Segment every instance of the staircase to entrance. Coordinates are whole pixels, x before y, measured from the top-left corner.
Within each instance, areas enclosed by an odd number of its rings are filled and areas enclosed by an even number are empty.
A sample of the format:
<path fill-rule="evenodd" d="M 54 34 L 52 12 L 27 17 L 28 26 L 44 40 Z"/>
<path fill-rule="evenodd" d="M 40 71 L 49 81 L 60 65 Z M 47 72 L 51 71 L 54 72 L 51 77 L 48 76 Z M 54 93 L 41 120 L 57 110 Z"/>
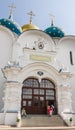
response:
<path fill-rule="evenodd" d="M 55 127 L 60 126 L 58 127 L 62 126 L 60 127 L 65 126 L 67 127 L 67 126 L 64 121 L 63 121 L 59 115 L 52 115 L 51 117 L 47 115 L 27 115 L 27 117 L 22 117 L 22 122 L 21 127 Z"/>

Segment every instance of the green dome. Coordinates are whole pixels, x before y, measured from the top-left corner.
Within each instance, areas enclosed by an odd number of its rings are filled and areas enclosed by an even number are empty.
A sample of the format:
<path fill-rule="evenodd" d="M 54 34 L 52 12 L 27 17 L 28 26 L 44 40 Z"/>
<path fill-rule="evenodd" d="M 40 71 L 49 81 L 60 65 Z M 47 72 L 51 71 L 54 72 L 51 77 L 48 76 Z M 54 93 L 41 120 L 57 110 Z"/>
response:
<path fill-rule="evenodd" d="M 0 19 L 0 25 L 7 27 L 9 29 L 18 35 L 20 35 L 22 32 L 22 30 L 20 26 L 15 22 L 13 20 L 11 16 L 10 15 L 8 19 L 2 18 L 4 19 Z"/>
<path fill-rule="evenodd" d="M 64 32 L 59 28 L 53 25 L 53 26 L 50 27 L 45 30 L 44 29 L 45 33 L 46 33 L 52 37 L 61 37 L 59 38 L 64 37 Z"/>

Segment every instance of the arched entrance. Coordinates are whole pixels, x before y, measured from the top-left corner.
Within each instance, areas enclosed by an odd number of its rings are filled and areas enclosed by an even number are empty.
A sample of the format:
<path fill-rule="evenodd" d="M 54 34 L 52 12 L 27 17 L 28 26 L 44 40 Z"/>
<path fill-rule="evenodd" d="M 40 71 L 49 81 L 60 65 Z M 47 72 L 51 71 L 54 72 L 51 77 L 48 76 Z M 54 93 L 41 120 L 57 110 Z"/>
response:
<path fill-rule="evenodd" d="M 39 83 L 38 79 L 34 78 L 29 78 L 25 80 L 24 80 L 23 84 L 24 84 L 22 88 L 22 98 L 21 105 L 21 109 L 24 108 L 26 109 L 27 114 L 47 114 L 47 105 L 52 105 L 52 103 L 55 107 L 56 109 L 56 95 L 55 86 L 50 80 L 46 79 L 42 79 L 40 83 Z"/>

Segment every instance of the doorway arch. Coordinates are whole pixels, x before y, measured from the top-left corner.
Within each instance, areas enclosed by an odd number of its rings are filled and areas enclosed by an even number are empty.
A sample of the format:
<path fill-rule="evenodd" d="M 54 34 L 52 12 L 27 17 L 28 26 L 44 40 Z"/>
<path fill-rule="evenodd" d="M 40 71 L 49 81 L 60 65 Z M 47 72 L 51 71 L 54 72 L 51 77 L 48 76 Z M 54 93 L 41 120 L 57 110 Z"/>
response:
<path fill-rule="evenodd" d="M 28 115 L 29 114 L 47 114 L 47 105 L 54 105 L 55 109 L 55 111 L 57 111 L 56 106 L 56 92 L 54 83 L 50 80 L 45 78 L 41 79 L 41 80 L 40 84 L 37 78 L 30 77 L 28 78 L 27 79 L 23 81 L 22 93 L 21 100 L 21 109 L 25 108 Z"/>

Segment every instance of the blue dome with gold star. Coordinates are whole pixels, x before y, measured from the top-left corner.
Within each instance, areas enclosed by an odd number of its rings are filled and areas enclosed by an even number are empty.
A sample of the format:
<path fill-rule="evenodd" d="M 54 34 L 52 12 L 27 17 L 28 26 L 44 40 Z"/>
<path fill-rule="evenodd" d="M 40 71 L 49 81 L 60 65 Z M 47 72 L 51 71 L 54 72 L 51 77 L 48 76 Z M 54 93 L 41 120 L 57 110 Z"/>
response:
<path fill-rule="evenodd" d="M 4 19 L 0 19 L 0 25 L 7 27 L 9 29 L 18 35 L 20 35 L 22 32 L 22 30 L 20 26 L 15 22 L 13 20 L 11 16 L 10 15 L 8 19 L 2 18 Z"/>
<path fill-rule="evenodd" d="M 60 38 L 64 37 L 65 34 L 64 33 L 61 29 L 57 27 L 52 24 L 51 26 L 44 30 L 45 32 L 46 33 L 52 37 L 60 37 Z"/>

